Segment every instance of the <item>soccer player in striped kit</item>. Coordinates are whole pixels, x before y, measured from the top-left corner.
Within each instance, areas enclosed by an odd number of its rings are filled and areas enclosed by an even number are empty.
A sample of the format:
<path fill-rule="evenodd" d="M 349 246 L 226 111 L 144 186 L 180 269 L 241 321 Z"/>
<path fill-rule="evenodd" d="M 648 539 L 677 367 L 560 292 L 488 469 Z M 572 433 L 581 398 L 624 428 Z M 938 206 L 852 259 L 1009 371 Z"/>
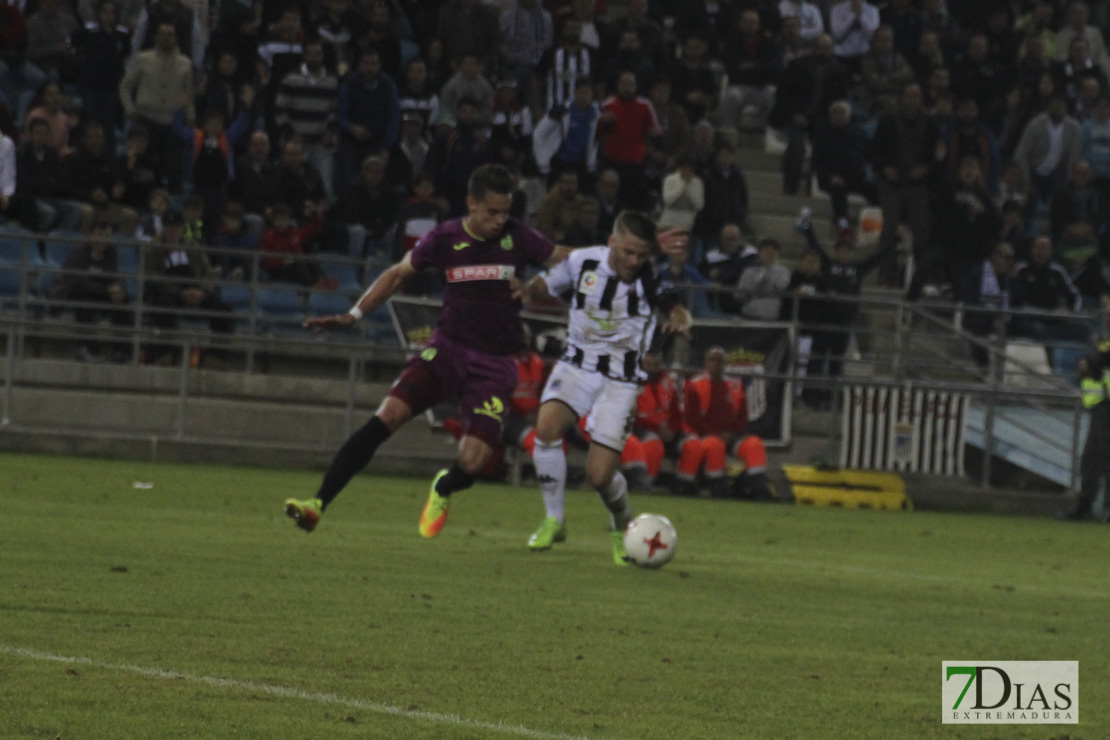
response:
<path fill-rule="evenodd" d="M 618 216 L 607 245 L 574 250 L 569 257 L 526 285 L 526 298 L 571 292 L 567 350 L 550 375 L 541 400 L 533 457 L 547 516 L 527 544 L 534 550 L 545 550 L 566 539 L 564 503 L 567 468 L 562 439 L 582 415 L 590 414 L 586 430 L 592 439 L 585 468 L 588 482 L 598 491 L 611 514 L 613 557 L 616 564 L 627 564 L 622 533 L 633 516 L 625 477 L 618 471 L 622 448 L 631 429 L 640 385 L 647 377 L 640 364 L 657 326 L 656 311 L 666 317 L 665 332 L 687 331 L 692 317 L 673 292 L 660 294 L 657 274 L 652 258 L 657 249 L 685 246 L 686 235 L 674 229 L 657 235 L 655 222 L 641 213 L 626 211 Z"/>

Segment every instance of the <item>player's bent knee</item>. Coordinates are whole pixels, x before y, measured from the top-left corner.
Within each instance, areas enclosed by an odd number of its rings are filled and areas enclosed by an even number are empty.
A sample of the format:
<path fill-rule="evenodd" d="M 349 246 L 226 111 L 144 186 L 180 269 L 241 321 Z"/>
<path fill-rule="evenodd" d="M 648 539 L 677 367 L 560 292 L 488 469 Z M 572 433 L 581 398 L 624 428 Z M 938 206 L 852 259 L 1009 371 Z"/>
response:
<path fill-rule="evenodd" d="M 387 397 L 381 404 L 375 414 L 391 432 L 395 431 L 412 418 L 412 411 L 406 403 L 394 397 Z"/>

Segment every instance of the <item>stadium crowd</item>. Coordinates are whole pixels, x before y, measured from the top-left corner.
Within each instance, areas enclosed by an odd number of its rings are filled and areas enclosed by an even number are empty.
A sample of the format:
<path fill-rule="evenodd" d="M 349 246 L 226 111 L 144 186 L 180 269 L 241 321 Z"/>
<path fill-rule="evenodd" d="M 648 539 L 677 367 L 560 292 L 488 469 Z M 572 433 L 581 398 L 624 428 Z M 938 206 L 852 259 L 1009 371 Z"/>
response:
<path fill-rule="evenodd" d="M 0 216 L 40 232 L 111 227 L 114 232 L 163 243 L 166 222 L 181 242 L 263 252 L 261 279 L 326 289 L 336 286 L 306 254 L 334 252 L 383 263 L 400 257 L 439 221 L 464 215 L 468 176 L 481 163 L 502 163 L 520 177 L 513 212 L 559 243 L 580 247 L 605 240 L 620 209 L 639 208 L 692 233 L 690 254 L 665 268 L 675 283 L 716 285 L 736 292 L 691 296 L 694 315 L 776 318 L 795 305 L 780 295 L 859 292 L 851 257 L 855 236 L 848 198 L 857 194 L 883 210 L 881 280 L 896 285 L 899 232 L 911 236 L 916 268 L 907 296 L 953 296 L 973 304 L 1073 311 L 1110 293 L 1110 97 L 1107 7 L 1073 0 L 887 0 L 569 0 L 326 0 L 319 2 L 240 0 L 3 0 L 0 11 Z M 805 194 L 813 181 L 832 198 L 833 260 L 812 240 L 811 276 L 782 264 L 777 241 L 752 232 L 747 187 L 732 134 L 762 131 L 783 141 L 782 193 Z M 199 253 L 191 274 L 250 280 L 250 260 L 225 255 L 211 264 Z M 1063 324 L 1044 321 L 1013 327 L 1042 337 Z M 997 327 L 989 316 L 969 329 L 987 334 Z"/>

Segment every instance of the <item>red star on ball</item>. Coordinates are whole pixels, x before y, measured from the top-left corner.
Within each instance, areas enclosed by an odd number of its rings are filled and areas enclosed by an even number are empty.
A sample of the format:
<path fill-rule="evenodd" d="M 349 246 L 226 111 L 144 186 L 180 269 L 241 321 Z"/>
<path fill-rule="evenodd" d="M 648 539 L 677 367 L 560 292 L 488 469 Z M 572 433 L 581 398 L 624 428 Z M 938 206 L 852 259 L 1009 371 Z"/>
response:
<path fill-rule="evenodd" d="M 653 557 L 657 549 L 663 550 L 668 549 L 669 546 L 661 541 L 660 534 L 657 531 L 651 539 L 645 538 L 644 541 L 649 548 L 649 558 Z"/>

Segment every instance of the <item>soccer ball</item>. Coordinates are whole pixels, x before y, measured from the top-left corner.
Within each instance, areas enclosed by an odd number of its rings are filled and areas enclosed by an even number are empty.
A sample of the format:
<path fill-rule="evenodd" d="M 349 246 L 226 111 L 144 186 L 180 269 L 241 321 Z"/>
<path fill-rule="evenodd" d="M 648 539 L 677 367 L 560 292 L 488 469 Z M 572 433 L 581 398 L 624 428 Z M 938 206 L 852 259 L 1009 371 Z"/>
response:
<path fill-rule="evenodd" d="M 660 568 L 674 557 L 677 545 L 677 535 L 673 524 L 664 516 L 644 513 L 638 516 L 629 524 L 624 533 L 625 549 L 630 561 L 636 565 L 646 568 Z"/>

